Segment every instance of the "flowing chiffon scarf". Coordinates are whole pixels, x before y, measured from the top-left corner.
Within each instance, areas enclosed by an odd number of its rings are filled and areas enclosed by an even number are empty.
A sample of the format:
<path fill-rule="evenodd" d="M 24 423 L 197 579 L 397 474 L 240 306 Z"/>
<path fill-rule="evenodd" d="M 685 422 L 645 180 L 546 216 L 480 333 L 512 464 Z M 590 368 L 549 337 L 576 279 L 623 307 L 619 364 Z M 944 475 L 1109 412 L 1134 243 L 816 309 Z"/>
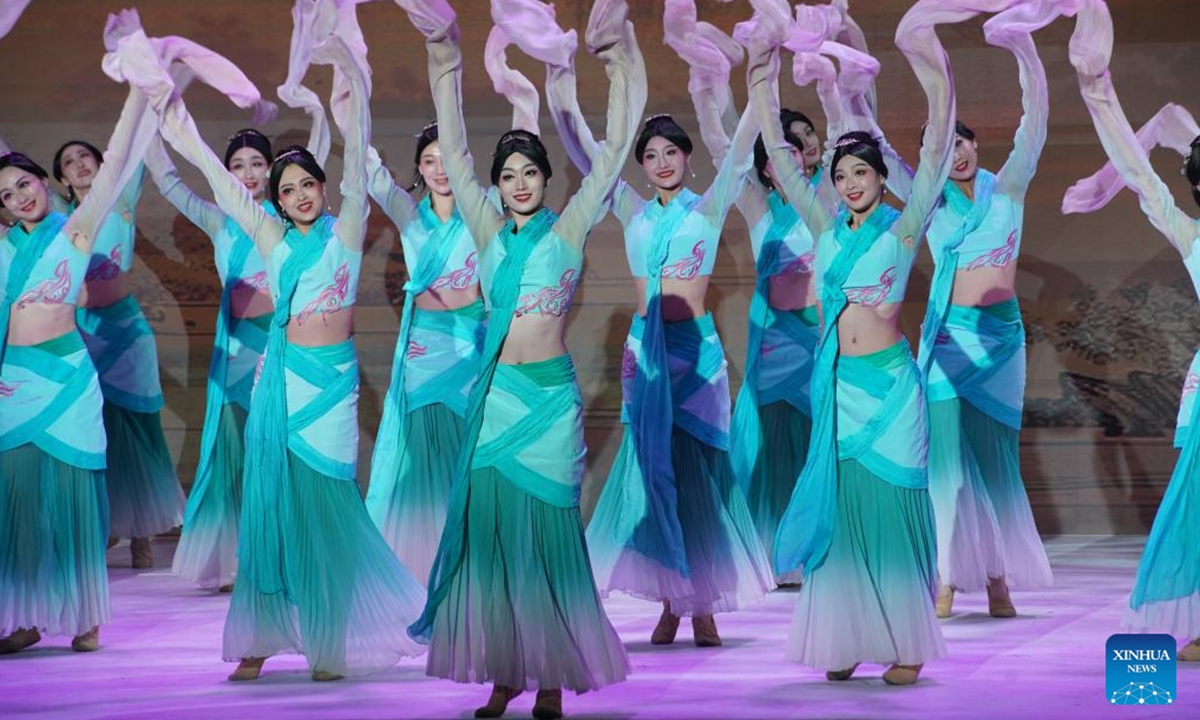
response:
<path fill-rule="evenodd" d="M 490 319 L 484 342 L 479 377 L 470 394 L 465 424 L 465 431 L 449 499 L 446 520 L 438 550 L 430 573 L 426 605 L 421 615 L 408 629 L 410 636 L 424 644 L 430 641 L 438 609 L 450 592 L 453 581 L 462 564 L 466 549 L 466 521 L 471 469 L 482 425 L 485 402 L 495 375 L 500 353 L 507 338 L 519 296 L 521 281 L 528 260 L 535 246 L 549 234 L 558 217 L 549 209 L 543 208 L 514 233 L 515 223 L 511 218 L 491 241 L 504 243 L 505 255 L 496 271 L 489 298 Z"/>
<path fill-rule="evenodd" d="M 245 431 L 246 454 L 243 491 L 245 499 L 240 532 L 241 544 L 254 550 L 239 558 L 240 572 L 248 574 L 253 587 L 266 594 L 287 592 L 283 561 L 283 535 L 278 507 L 282 493 L 286 492 L 289 474 L 288 447 L 288 414 L 285 379 L 286 328 L 290 319 L 292 301 L 302 275 L 322 256 L 333 232 L 334 217 L 324 214 L 305 236 L 292 226 L 283 238 L 291 250 L 280 271 L 274 311 L 260 373 L 253 395 Z"/>
<path fill-rule="evenodd" d="M 662 272 L 669 256 L 670 244 L 679 226 L 689 215 L 701 197 L 694 195 L 668 205 L 655 225 L 646 260 L 646 313 L 629 412 L 629 430 L 633 439 L 636 459 L 647 495 L 646 512 L 652 515 L 649 522 L 638 523 L 631 541 L 634 546 L 658 551 L 652 559 L 669 569 L 677 570 L 685 579 L 690 575 L 678 513 L 678 502 L 672 457 L 673 399 L 662 310 Z"/>
<path fill-rule="evenodd" d="M 958 263 L 958 251 L 967 237 L 981 226 L 991 207 L 996 183 L 996 175 L 982 168 L 977 171 L 974 186 L 974 202 L 966 197 L 954 182 L 948 180 L 943 188 L 942 196 L 948 210 L 962 219 L 953 236 L 947 239 L 935 261 L 935 269 L 931 285 L 918 353 L 918 364 L 926 383 L 937 336 L 945 320 L 949 309 Z"/>
<path fill-rule="evenodd" d="M 833 232 L 841 248 L 823 277 L 822 296 L 825 323 L 818 346 L 811 384 L 813 399 L 813 425 L 809 453 L 777 532 L 774 547 L 775 572 L 780 575 L 802 568 L 806 576 L 822 564 L 827 554 L 831 540 L 836 512 L 838 453 L 836 421 L 836 365 L 840 351 L 838 328 L 840 317 L 849 303 L 842 287 L 858 262 L 896 221 L 901 214 L 890 206 L 880 205 L 857 231 L 848 228 L 849 213 L 844 208 L 835 219 Z"/>
<path fill-rule="evenodd" d="M 768 195 L 771 221 L 756 264 L 756 281 L 750 305 L 746 365 L 732 420 L 733 436 L 738 439 L 731 446 L 731 460 L 740 486 L 746 490 L 764 442 L 764 435 L 759 416 L 758 379 L 763 337 L 769 320 L 770 308 L 769 303 L 770 279 L 780 271 L 779 256 L 784 240 L 800 220 L 800 215 L 790 203 L 783 202 L 776 191 Z"/>

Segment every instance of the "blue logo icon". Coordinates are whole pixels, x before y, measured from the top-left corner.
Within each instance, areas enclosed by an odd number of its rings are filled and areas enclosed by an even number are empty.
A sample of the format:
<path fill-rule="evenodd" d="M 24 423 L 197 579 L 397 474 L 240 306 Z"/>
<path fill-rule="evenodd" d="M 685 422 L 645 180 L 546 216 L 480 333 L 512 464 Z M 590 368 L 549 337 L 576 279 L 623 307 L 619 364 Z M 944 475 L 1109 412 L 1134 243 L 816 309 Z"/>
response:
<path fill-rule="evenodd" d="M 1176 698 L 1176 651 L 1174 637 L 1164 634 L 1118 634 L 1110 637 L 1106 645 L 1106 690 L 1108 702 L 1115 705 L 1169 705 L 1174 703 Z"/>

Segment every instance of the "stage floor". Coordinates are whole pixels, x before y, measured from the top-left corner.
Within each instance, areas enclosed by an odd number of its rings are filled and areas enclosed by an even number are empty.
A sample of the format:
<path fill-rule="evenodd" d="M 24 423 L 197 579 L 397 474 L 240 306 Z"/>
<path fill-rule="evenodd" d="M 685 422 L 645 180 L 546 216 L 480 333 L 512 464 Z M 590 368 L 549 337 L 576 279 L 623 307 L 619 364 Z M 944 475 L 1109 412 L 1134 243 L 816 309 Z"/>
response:
<path fill-rule="evenodd" d="M 1186 718 L 1200 710 L 1200 665 L 1180 663 L 1176 705 L 1160 708 L 1111 706 L 1105 699 L 1105 640 L 1119 628 L 1143 538 L 1072 536 L 1054 539 L 1047 544 L 1057 585 L 1046 591 L 1013 593 L 1021 617 L 1010 620 L 990 619 L 983 594 L 958 597 L 955 616 L 942 622 L 950 658 L 927 666 L 918 686 L 906 688 L 887 687 L 880 678 L 883 668 L 864 666 L 849 683 L 826 683 L 822 673 L 783 661 L 782 650 L 795 600 L 794 593 L 776 592 L 750 611 L 717 616 L 724 648 L 696 649 L 686 620 L 675 646 L 652 647 L 647 639 L 660 611 L 656 605 L 619 596 L 605 602 L 611 619 L 626 643 L 634 670 L 628 682 L 590 694 L 563 697 L 566 711 L 573 718 L 804 718 L 874 720 L 897 718 L 988 720 L 992 718 Z M 331 683 L 311 683 L 302 658 L 291 656 L 269 660 L 259 682 L 235 684 L 223 680 L 234 666 L 220 661 L 221 636 L 228 596 L 205 593 L 168 574 L 173 541 L 157 541 L 158 568 L 148 571 L 129 570 L 126 543 L 109 551 L 113 623 L 102 628 L 102 650 L 93 654 L 71 653 L 68 638 L 49 638 L 25 652 L 0 658 L 0 718 L 180 720 L 358 718 L 465 718 L 488 697 L 488 688 L 425 678 L 422 659 L 407 660 L 383 674 Z M 513 701 L 506 718 L 530 717 L 532 692 Z"/>

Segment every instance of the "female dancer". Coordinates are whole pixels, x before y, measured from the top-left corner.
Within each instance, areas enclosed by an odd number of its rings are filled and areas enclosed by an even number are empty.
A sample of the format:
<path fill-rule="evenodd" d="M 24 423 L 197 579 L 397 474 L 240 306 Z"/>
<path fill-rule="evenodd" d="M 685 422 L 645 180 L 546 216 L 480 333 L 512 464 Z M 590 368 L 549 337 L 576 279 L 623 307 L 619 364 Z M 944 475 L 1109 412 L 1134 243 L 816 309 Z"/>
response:
<path fill-rule="evenodd" d="M 721 645 L 712 613 L 735 610 L 761 598 L 772 586 L 770 567 L 729 461 L 729 400 L 727 366 L 719 339 L 704 300 L 724 219 L 748 173 L 756 124 L 752 113 L 745 113 L 714 183 L 701 197 L 684 186 L 692 140 L 669 116 L 659 115 L 646 120 L 634 151 L 656 193 L 655 200 L 644 200 L 623 180 L 614 191 L 612 209 L 625 228 L 626 250 L 639 298 L 622 365 L 624 439 L 586 534 L 594 570 L 603 592 L 618 590 L 663 603 L 663 612 L 650 640 L 657 645 L 673 643 L 682 615 L 691 615 L 695 641 L 700 647 Z M 571 158 L 584 169 L 596 150 L 575 99 L 575 76 L 570 62 L 560 65 L 537 47 L 553 34 L 563 35 L 550 16 L 543 14 L 541 27 L 526 21 L 505 30 L 527 52 L 550 64 L 547 94 L 562 139 L 572 147 Z"/>
<path fill-rule="evenodd" d="M 163 137 L 204 172 L 222 209 L 237 221 L 262 254 L 275 304 L 261 370 L 253 395 L 245 431 L 246 467 L 238 552 L 238 576 L 225 626 L 223 657 L 240 663 L 230 680 L 256 680 L 267 657 L 282 652 L 304 653 L 316 681 L 383 670 L 419 649 L 401 630 L 416 613 L 422 594 L 370 523 L 356 486 L 358 370 L 350 329 L 367 214 L 365 159 L 370 127 L 365 88 L 358 65 L 340 38 L 333 36 L 312 49 L 322 62 L 334 63 L 348 80 L 342 212 L 336 220 L 325 212 L 325 174 L 306 149 L 292 146 L 275 157 L 267 183 L 278 217 L 267 212 L 202 142 L 181 98 L 172 98 L 172 82 L 145 47 L 130 46 L 120 59 L 140 81 L 161 117 Z"/>
<path fill-rule="evenodd" d="M 810 375 L 819 330 L 812 281 L 814 242 L 807 228 L 774 181 L 774 173 L 760 134 L 754 145 L 754 165 L 757 182 L 748 179 L 735 201 L 749 228 L 757 278 L 751 301 L 746 365 L 731 424 L 731 457 L 739 485 L 744 489 L 763 547 L 770 554 L 776 530 L 805 461 L 811 429 Z M 667 0 L 664 22 L 668 42 L 690 66 L 689 86 L 703 138 L 719 168 L 731 145 L 726 127 L 736 122 L 732 112 L 722 112 L 722 99 L 729 99 L 728 77 L 731 60 L 718 42 L 726 38 L 740 56 L 741 47 L 714 27 L 696 21 L 693 0 Z M 820 139 L 807 115 L 785 108 L 780 114 L 784 137 L 806 177 L 818 187 L 821 170 Z M 783 585 L 798 582 L 799 575 L 778 579 Z"/>
<path fill-rule="evenodd" d="M 776 568 L 781 573 L 803 568 L 806 578 L 797 605 L 786 656 L 803 664 L 827 669 L 828 680 L 847 680 L 861 661 L 889 664 L 883 679 L 892 684 L 913 684 L 924 662 L 944 656 L 945 648 L 932 609 L 935 586 L 934 518 L 925 482 L 926 424 L 918 370 L 899 326 L 899 310 L 917 247 L 949 168 L 954 102 L 946 58 L 931 24 L 922 21 L 922 0 L 903 18 L 895 41 L 911 62 L 928 97 L 930 123 L 911 199 L 902 214 L 881 201 L 888 171 L 877 143 L 867 132 L 853 132 L 838 138 L 832 160 L 832 180 L 846 206 L 835 216 L 822 212 L 780 132 L 774 86 L 779 64 L 777 47 L 788 36 L 789 10 L 782 3 L 758 14 L 757 26 L 749 33 L 751 102 L 757 107 L 777 177 L 791 203 L 814 208 L 801 215 L 818 241 L 815 273 L 823 327 L 812 380 L 814 424 L 808 459 L 780 525 L 774 552 Z"/>
<path fill-rule="evenodd" d="M 1132 612 L 1126 623 L 1137 631 L 1158 630 L 1191 639 L 1176 655 L 1179 661 L 1200 661 L 1200 552 L 1194 536 L 1200 521 L 1200 502 L 1195 487 L 1200 465 L 1200 402 L 1196 402 L 1196 379 L 1200 372 L 1200 352 L 1196 353 L 1188 373 L 1178 414 L 1175 445 L 1181 452 L 1147 540 L 1130 601 Z M 1079 4 L 1077 24 L 1070 43 L 1070 58 L 1078 73 L 1081 91 L 1105 150 L 1122 181 L 1138 195 L 1140 206 L 1150 221 L 1180 253 L 1196 291 L 1200 292 L 1200 224 L 1177 206 L 1167 185 L 1157 176 L 1123 112 L 1109 74 L 1113 34 L 1112 21 L 1104 1 L 1082 0 Z M 1196 201 L 1200 205 L 1200 136 L 1194 137 L 1185 158 L 1184 173 Z M 1075 187 L 1064 202 L 1064 212 L 1071 212 L 1080 201 L 1083 187 Z"/>
<path fill-rule="evenodd" d="M 105 543 L 108 535 L 108 497 L 105 487 L 106 444 L 100 380 L 76 325 L 75 311 L 95 239 L 118 193 L 121 174 L 141 159 L 131 154 L 132 136 L 146 108 L 144 98 L 136 90 L 129 95 L 109 145 L 108 161 L 91 181 L 91 191 L 70 217 L 53 211 L 47 172 L 22 153 L 0 154 L 0 205 L 18 221 L 0 244 L 0 462 L 0 653 L 14 653 L 41 640 L 41 633 L 73 636 L 72 650 L 93 651 L 99 648 L 99 626 L 109 620 Z"/>
<path fill-rule="evenodd" d="M 630 669 L 621 642 L 604 613 L 589 564 L 578 505 L 585 455 L 580 392 L 564 341 L 566 319 L 582 268 L 584 243 L 617 176 L 645 99 L 645 72 L 624 1 L 601 0 L 593 6 L 588 28 L 588 46 L 603 59 L 610 81 L 607 145 L 560 217 L 544 205 L 544 190 L 552 174 L 545 148 L 537 136 L 523 130 L 510 131 L 499 138 L 490 173 L 508 213 L 498 213 L 473 175 L 460 104 L 461 59 L 454 13 L 443 0 L 434 0 L 409 13 L 428 39 L 430 79 L 438 117 L 442 156 L 458 207 L 480 254 L 481 282 L 490 313 L 479 380 L 471 393 L 466 429 L 442 539 L 430 579 L 428 605 L 409 633 L 431 641 L 427 674 L 463 682 L 494 682 L 489 702 L 475 711 L 477 717 L 499 717 L 511 699 L 532 686 L 538 689 L 535 718 L 562 717 L 561 690 L 583 692 L 623 680 Z"/>
<path fill-rule="evenodd" d="M 996 175 L 978 166 L 976 135 L 960 121 L 956 125 L 953 166 L 927 233 L 935 267 L 918 361 L 926 375 L 926 397 L 930 421 L 929 488 L 937 522 L 940 585 L 936 608 L 938 617 L 950 617 L 955 591 L 987 590 L 989 613 L 996 618 L 1016 617 L 1008 586 L 1029 588 L 1050 586 L 1052 576 L 1019 471 L 1019 438 L 1026 372 L 1024 332 L 1014 288 L 1023 224 L 1024 199 L 1046 138 L 1048 109 L 1046 74 L 1029 33 L 1058 16 L 1052 5 L 1028 2 L 991 19 L 984 25 L 988 42 L 1009 49 L 1018 60 L 1024 112 L 1010 156 Z"/>
<path fill-rule="evenodd" d="M 153 567 L 153 555 L 149 537 L 180 525 L 185 499 L 163 435 L 161 416 L 163 401 L 154 333 L 131 289 L 130 275 L 133 264 L 136 228 L 135 211 L 141 192 L 143 170 L 139 167 L 123 190 L 115 206 L 97 234 L 77 313 L 77 324 L 98 371 L 104 398 L 103 414 L 108 443 L 107 482 L 110 501 L 110 544 L 120 537 L 130 537 L 133 568 Z M 88 193 L 104 159 L 98 149 L 83 140 L 73 140 L 60 147 L 53 160 L 53 176 L 68 188 L 69 211 L 75 210 Z"/>
<path fill-rule="evenodd" d="M 145 158 L 150 174 L 163 196 L 212 240 L 217 270 L 223 285 L 207 382 L 206 404 L 199 463 L 184 514 L 183 530 L 173 560 L 172 572 L 206 588 L 216 588 L 229 593 L 236 573 L 237 531 L 240 514 L 245 453 L 243 437 L 255 374 L 265 348 L 273 306 L 264 263 L 251 240 L 229 215 L 185 186 L 160 141 L 153 142 Z M 266 212 L 276 214 L 273 206 L 266 198 L 268 169 L 273 156 L 269 138 L 249 127 L 231 137 L 224 156 L 226 170 L 236 177 Z"/>
<path fill-rule="evenodd" d="M 398 227 L 409 273 L 392 374 L 373 456 L 366 508 L 395 554 L 419 582 L 427 582 L 445 519 L 455 461 L 459 453 L 469 392 L 478 374 L 486 313 L 479 289 L 477 252 L 469 230 L 457 208 L 443 162 L 436 122 L 424 128 L 417 140 L 413 188 L 427 191 L 419 201 L 397 185 L 373 148 L 367 152 L 371 195 Z"/>

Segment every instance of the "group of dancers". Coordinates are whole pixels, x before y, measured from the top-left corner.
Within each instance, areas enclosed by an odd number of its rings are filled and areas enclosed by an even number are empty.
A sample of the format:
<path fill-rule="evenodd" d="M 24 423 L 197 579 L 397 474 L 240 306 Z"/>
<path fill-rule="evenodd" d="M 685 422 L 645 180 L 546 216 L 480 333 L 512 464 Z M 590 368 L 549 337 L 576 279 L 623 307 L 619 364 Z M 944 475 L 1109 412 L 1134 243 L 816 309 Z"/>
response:
<path fill-rule="evenodd" d="M 497 717 L 522 690 L 537 689 L 534 717 L 560 718 L 562 689 L 584 692 L 624 680 L 631 666 L 600 599 L 615 590 L 663 604 L 651 642 L 673 643 L 682 617 L 690 617 L 696 646 L 721 645 L 714 614 L 748 608 L 778 585 L 801 585 L 784 655 L 845 681 L 861 663 L 883 664 L 888 684 L 915 684 L 924 663 L 946 656 L 937 617 L 949 617 L 956 592 L 986 591 L 991 616 L 1016 616 L 1008 588 L 1046 587 L 1052 578 L 1019 472 L 1018 448 L 1025 374 L 1024 332 L 1014 290 L 1026 194 L 1046 138 L 1049 90 L 1031 34 L 1062 16 L 1077 17 L 1070 56 L 1110 164 L 1066 193 L 1064 211 L 1096 211 L 1126 185 L 1179 251 L 1200 293 L 1199 225 L 1176 207 L 1147 160 L 1156 143 L 1187 150 L 1186 176 L 1200 204 L 1200 130 L 1181 107 L 1170 105 L 1136 136 L 1121 111 L 1108 74 L 1113 26 L 1103 0 L 918 0 L 902 19 L 895 40 L 927 94 L 928 116 L 915 173 L 893 150 L 876 124 L 875 61 L 844 1 L 792 8 L 783 0 L 752 0 L 732 38 L 698 18 L 693 0 L 665 0 L 666 41 L 689 66 L 689 92 L 717 175 L 702 193 L 688 187 L 694 142 L 669 114 L 643 118 L 647 77 L 625 0 L 595 0 L 583 39 L 610 79 L 604 141 L 596 141 L 576 100 L 575 37 L 540 0 L 493 0 L 487 70 L 514 107 L 514 128 L 496 141 L 487 185 L 476 179 L 464 124 L 458 24 L 447 0 L 397 0 L 426 41 L 436 119 L 416 136 L 413 184 L 398 183 L 371 144 L 370 69 L 352 1 L 297 0 L 290 69 L 280 97 L 314 115 L 310 144 L 279 149 L 258 129 L 236 132 L 220 159 L 203 141 L 182 97 L 190 81 L 207 82 L 243 108 L 266 107 L 256 87 L 229 61 L 181 37 L 148 38 L 133 10 L 109 17 L 104 71 L 131 89 L 105 153 L 81 140 L 65 143 L 52 164 L 68 198 L 51 191 L 46 170 L 25 155 L 0 147 L 0 203 L 10 222 L 0 250 L 0 649 L 16 653 L 47 634 L 73 636 L 73 650 L 94 651 L 109 613 L 104 549 L 111 535 L 132 537 L 134 567 L 150 566 L 148 536 L 184 522 L 173 570 L 202 586 L 232 592 L 221 654 L 238 665 L 230 680 L 255 680 L 269 656 L 302 652 L 316 681 L 374 672 L 426 651 L 429 675 L 494 686 L 478 717 Z M 186 506 L 162 436 L 155 339 L 129 288 L 135 213 L 144 167 L 163 196 L 210 237 L 222 285 L 198 469 Z M 580 391 L 564 336 L 590 230 L 611 210 L 622 224 L 637 306 L 621 362 L 623 440 L 586 531 L 578 507 L 586 453 Z M 1181 404 L 1176 445 L 1183 450 L 1140 566 L 1129 623 L 1193 639 L 1178 658 L 1200 661 L 1200 559 L 1186 532 L 1195 524 L 1200 433 L 1193 433 L 1198 353 Z M 370 197 L 399 228 L 409 278 L 365 504 L 356 485 L 359 377 L 352 328 Z M 958 119 L 951 70 L 935 29 L 986 14 L 985 38 L 1016 57 L 1024 109 L 1011 154 L 996 174 L 978 167 L 976 134 Z M 747 222 L 756 263 L 744 381 L 732 405 L 725 356 L 705 297 L 727 213 L 735 204 Z M 509 44 L 547 65 L 545 93 L 559 139 L 584 179 L 559 214 L 543 204 L 553 169 L 537 128 L 538 91 L 504 60 Z M 331 215 L 323 166 L 330 142 L 320 100 L 301 83 L 311 63 L 334 67 L 330 110 L 345 144 L 338 216 Z M 902 334 L 898 315 L 921 240 L 927 237 L 936 266 L 916 356 Z M 793 53 L 796 84 L 815 83 L 831 140 L 823 146 L 809 117 L 778 104 L 782 50 Z M 166 145 L 201 170 L 216 201 L 207 201 L 181 182 Z M 739 115 L 731 98 L 730 72 L 745 57 L 749 102 Z M 652 191 L 647 198 L 619 176 L 631 149 Z M 0 35 L 9 30 L 29 0 L 0 3 Z"/>

